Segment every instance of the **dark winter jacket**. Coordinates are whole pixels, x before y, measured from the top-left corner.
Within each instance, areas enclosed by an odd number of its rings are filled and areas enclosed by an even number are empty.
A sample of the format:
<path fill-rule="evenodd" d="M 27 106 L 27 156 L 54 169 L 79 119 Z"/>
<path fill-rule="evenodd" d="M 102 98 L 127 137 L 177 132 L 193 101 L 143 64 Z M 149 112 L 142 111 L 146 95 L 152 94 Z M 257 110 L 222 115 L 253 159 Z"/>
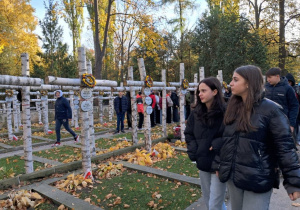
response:
<path fill-rule="evenodd" d="M 114 100 L 114 108 L 117 114 L 121 111 L 123 113 L 125 113 L 127 110 L 128 102 L 126 97 L 124 96 L 123 95 L 121 101 L 122 105 L 121 103 L 122 110 L 119 110 L 120 104 L 119 105 L 120 101 L 120 97 L 118 95 Z"/>
<path fill-rule="evenodd" d="M 257 128 L 257 131 L 247 132 L 236 132 L 236 123 L 229 125 L 225 125 L 225 129 L 223 135 L 223 145 L 220 151 L 219 177 L 221 182 L 225 182 L 229 179 L 232 179 L 236 187 L 245 190 L 260 193 L 269 191 L 274 187 L 278 188 L 277 178 L 275 169 L 279 166 L 282 172 L 284 179 L 284 184 L 286 188 L 293 187 L 300 188 L 300 167 L 297 152 L 296 154 L 295 145 L 291 133 L 287 117 L 284 114 L 281 107 L 277 104 L 267 99 L 261 99 L 261 101 L 254 105 L 250 120 L 251 124 Z"/>
<path fill-rule="evenodd" d="M 203 171 L 210 172 L 214 172 L 218 169 L 212 167 L 212 163 L 215 159 L 216 153 L 219 153 L 216 149 L 220 146 L 218 146 L 222 140 L 222 136 L 224 127 L 222 121 L 223 123 L 223 113 L 219 113 L 214 116 L 214 123 L 212 126 L 208 127 L 206 123 L 202 122 L 196 115 L 194 110 L 190 115 L 188 119 L 186 128 L 184 132 L 186 140 L 187 146 L 187 152 L 189 157 L 192 161 L 196 161 L 198 169 Z M 208 150 L 212 145 L 215 150 Z"/>
<path fill-rule="evenodd" d="M 172 99 L 173 103 L 173 107 L 177 107 L 175 106 L 179 107 L 179 98 L 175 92 L 172 92 L 170 98 Z"/>
<path fill-rule="evenodd" d="M 296 126 L 296 119 L 298 114 L 299 104 L 297 98 L 296 98 L 294 89 L 288 84 L 288 80 L 284 77 L 282 77 L 279 83 L 274 86 L 268 83 L 266 83 L 265 88 L 265 97 L 279 104 L 283 107 L 284 112 L 288 118 L 289 120 L 290 125 L 294 127 Z"/>
<path fill-rule="evenodd" d="M 55 103 L 55 120 L 58 119 L 58 120 L 65 119 L 72 119 L 72 110 L 69 103 L 67 99 L 62 96 L 63 94 L 61 90 L 57 90 L 59 91 L 55 91 L 55 93 L 58 92 L 60 92 L 60 96 L 57 99 Z"/>
<path fill-rule="evenodd" d="M 127 100 L 127 112 L 131 113 L 131 97 L 130 92 L 127 92 L 126 96 Z"/>
<path fill-rule="evenodd" d="M 288 73 L 286 76 L 287 80 L 292 82 L 292 85 L 291 85 L 295 92 L 295 94 L 299 104 L 300 104 L 300 100 L 299 89 L 298 83 L 296 86 L 295 84 L 295 80 L 292 74 Z M 298 122 L 300 119 L 300 107 L 299 105 L 298 114 Z"/>

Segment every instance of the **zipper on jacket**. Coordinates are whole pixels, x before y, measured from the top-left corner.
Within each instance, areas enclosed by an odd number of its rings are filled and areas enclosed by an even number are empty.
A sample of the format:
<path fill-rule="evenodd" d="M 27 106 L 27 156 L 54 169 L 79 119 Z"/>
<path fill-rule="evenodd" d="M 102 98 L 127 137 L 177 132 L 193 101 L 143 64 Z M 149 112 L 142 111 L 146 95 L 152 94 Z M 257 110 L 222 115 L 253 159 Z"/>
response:
<path fill-rule="evenodd" d="M 262 170 L 263 170 L 262 165 L 262 157 L 260 149 L 258 149 L 259 159 L 259 169 Z"/>
<path fill-rule="evenodd" d="M 235 159 L 236 159 L 237 149 L 236 150 L 237 146 L 239 137 L 239 133 L 240 132 L 236 133 L 235 144 L 235 149 L 232 160 L 232 168 L 231 166 L 232 174 L 232 179 L 234 176 L 235 162 L 236 162 Z"/>

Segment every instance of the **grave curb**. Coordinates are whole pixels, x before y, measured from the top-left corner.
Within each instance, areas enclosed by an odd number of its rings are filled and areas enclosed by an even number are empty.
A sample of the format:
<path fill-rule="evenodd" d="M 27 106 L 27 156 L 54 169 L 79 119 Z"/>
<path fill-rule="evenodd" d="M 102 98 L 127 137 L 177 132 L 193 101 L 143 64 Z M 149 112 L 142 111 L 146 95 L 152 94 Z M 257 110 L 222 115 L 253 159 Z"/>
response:
<path fill-rule="evenodd" d="M 81 168 L 82 166 L 82 160 L 78 161 L 75 161 L 50 168 L 45 169 L 27 174 L 23 174 L 13 178 L 8 179 L 0 180 L 0 190 L 2 190 L 10 188 L 14 185 L 18 185 L 20 184 L 20 180 L 25 181 L 31 181 L 31 180 L 44 177 L 49 176 L 55 173 L 64 173 L 76 170 Z M 134 151 L 138 148 L 139 148 L 145 145 L 141 143 L 136 145 L 135 145 L 118 150 L 103 154 L 95 156 L 90 159 L 93 161 L 99 161 L 107 159 L 111 157 L 114 157 L 125 153 Z M 164 137 L 161 137 L 161 138 L 153 140 L 151 144 L 156 144 L 156 143 L 165 141 L 168 138 Z"/>

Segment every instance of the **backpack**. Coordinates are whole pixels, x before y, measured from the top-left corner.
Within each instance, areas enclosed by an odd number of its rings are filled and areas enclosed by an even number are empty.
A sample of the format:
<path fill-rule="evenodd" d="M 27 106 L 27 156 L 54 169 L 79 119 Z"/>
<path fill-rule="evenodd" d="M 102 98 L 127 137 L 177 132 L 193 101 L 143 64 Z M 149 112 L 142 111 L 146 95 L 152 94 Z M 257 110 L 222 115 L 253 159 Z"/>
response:
<path fill-rule="evenodd" d="M 173 106 L 173 102 L 171 98 L 169 97 L 171 96 L 168 96 L 166 97 L 167 101 L 167 107 L 172 107 Z"/>

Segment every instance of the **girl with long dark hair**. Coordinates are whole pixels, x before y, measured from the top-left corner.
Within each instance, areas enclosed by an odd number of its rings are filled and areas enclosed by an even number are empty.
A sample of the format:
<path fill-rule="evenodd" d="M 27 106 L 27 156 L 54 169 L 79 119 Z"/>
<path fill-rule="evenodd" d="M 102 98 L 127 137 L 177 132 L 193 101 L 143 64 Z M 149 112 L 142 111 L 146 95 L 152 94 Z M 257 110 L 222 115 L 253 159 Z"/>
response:
<path fill-rule="evenodd" d="M 215 172 L 216 170 L 213 163 L 216 157 L 218 145 L 222 138 L 223 128 L 223 118 L 225 110 L 225 103 L 223 97 L 221 83 L 215 78 L 211 77 L 203 80 L 199 83 L 197 91 L 197 102 L 193 110 L 188 119 L 185 131 L 185 134 L 189 158 L 197 163 L 197 167 L 200 171 L 199 173 L 203 198 L 208 210 L 226 210 L 224 200 L 226 185 L 220 182 Z"/>
<path fill-rule="evenodd" d="M 279 188 L 279 176 L 277 168 L 279 166 L 282 172 L 284 180 L 283 184 L 287 191 L 291 200 L 295 200 L 300 197 L 300 167 L 288 120 L 280 106 L 272 101 L 263 97 L 263 77 L 260 68 L 252 65 L 238 67 L 234 72 L 230 85 L 232 92 L 224 118 L 225 127 L 223 135 L 223 145 L 220 151 L 219 177 L 221 182 L 227 182 L 230 198 L 232 210 L 268 210 L 273 187 Z"/>

